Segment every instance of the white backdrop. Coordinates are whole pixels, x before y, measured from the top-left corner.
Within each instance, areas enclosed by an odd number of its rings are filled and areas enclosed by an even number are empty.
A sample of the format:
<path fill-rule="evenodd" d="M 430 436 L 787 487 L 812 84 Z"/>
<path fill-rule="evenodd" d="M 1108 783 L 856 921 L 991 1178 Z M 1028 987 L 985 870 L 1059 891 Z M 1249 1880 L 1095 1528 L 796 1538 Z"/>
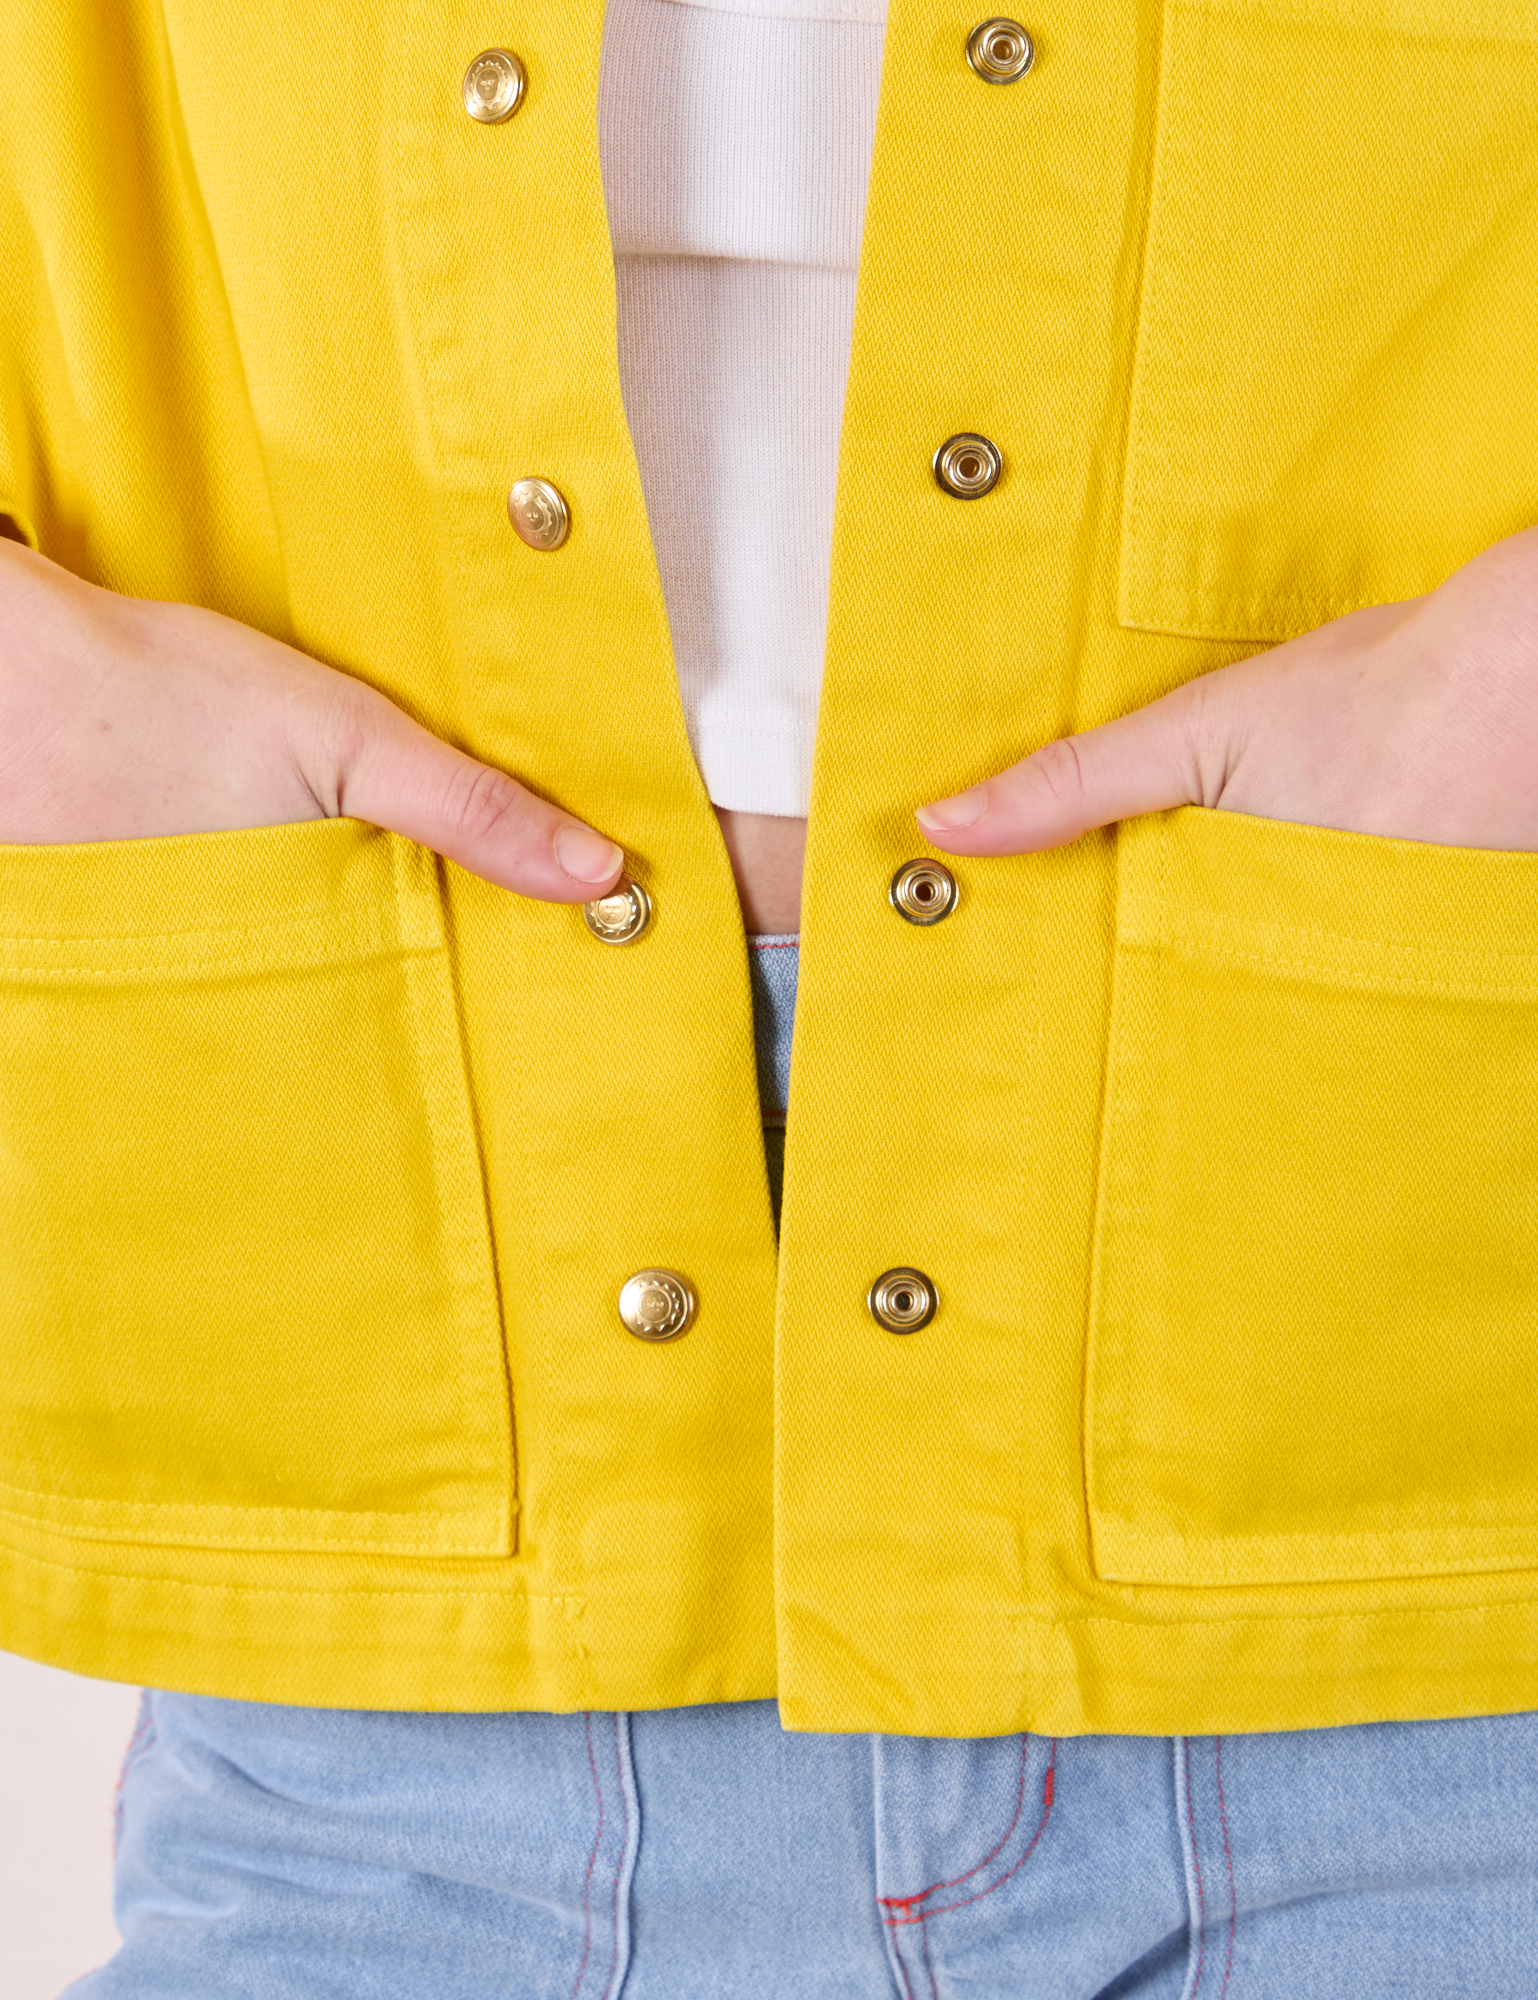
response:
<path fill-rule="evenodd" d="M 137 1689 L 85 1680 L 0 1653 L 0 1994 L 7 2000 L 53 2000 L 69 1982 L 109 1957 L 118 1942 L 110 1911 L 112 1808 L 117 1776 L 137 1712 Z"/>

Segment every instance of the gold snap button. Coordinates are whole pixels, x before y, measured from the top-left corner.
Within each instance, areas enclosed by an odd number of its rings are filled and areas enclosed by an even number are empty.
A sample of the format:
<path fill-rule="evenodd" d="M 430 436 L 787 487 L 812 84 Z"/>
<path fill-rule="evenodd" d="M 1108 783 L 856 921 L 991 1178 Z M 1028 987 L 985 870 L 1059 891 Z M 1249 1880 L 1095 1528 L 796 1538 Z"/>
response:
<path fill-rule="evenodd" d="M 949 439 L 938 448 L 933 459 L 934 474 L 939 486 L 955 497 L 971 500 L 989 492 L 997 482 L 1002 470 L 1002 455 L 989 439 L 977 434 L 963 433 Z"/>
<path fill-rule="evenodd" d="M 1018 22 L 1004 18 L 993 18 L 982 22 L 972 31 L 967 44 L 967 59 L 972 69 L 982 80 L 997 84 L 1011 83 L 1026 75 L 1032 67 L 1035 51 L 1031 36 Z"/>
<path fill-rule="evenodd" d="M 941 863 L 925 859 L 908 861 L 893 877 L 889 892 L 892 905 L 908 922 L 922 926 L 938 923 L 955 908 L 959 899 L 959 887 L 951 871 Z"/>
<path fill-rule="evenodd" d="M 583 905 L 583 916 L 592 934 L 607 944 L 622 945 L 632 942 L 643 933 L 651 917 L 652 903 L 647 891 L 634 881 L 622 880 L 610 894 Z"/>
<path fill-rule="evenodd" d="M 491 49 L 478 54 L 464 75 L 462 92 L 465 109 L 473 119 L 487 124 L 504 122 L 518 109 L 526 90 L 526 75 L 523 65 L 517 56 L 503 49 Z"/>
<path fill-rule="evenodd" d="M 507 503 L 509 519 L 521 539 L 532 549 L 543 552 L 557 549 L 566 539 L 570 523 L 569 511 L 560 492 L 545 479 L 526 478 L 516 481 L 510 490 Z"/>
<path fill-rule="evenodd" d="M 938 1296 L 932 1281 L 923 1273 L 910 1267 L 898 1267 L 883 1273 L 873 1284 L 868 1295 L 868 1306 L 877 1322 L 891 1332 L 904 1334 L 916 1331 L 929 1323 L 937 1310 Z"/>
<path fill-rule="evenodd" d="M 695 1296 L 686 1281 L 676 1272 L 654 1268 L 638 1272 L 627 1281 L 619 1295 L 619 1314 L 627 1330 L 637 1338 L 654 1342 L 671 1340 L 683 1334 L 691 1323 L 696 1309 Z"/>

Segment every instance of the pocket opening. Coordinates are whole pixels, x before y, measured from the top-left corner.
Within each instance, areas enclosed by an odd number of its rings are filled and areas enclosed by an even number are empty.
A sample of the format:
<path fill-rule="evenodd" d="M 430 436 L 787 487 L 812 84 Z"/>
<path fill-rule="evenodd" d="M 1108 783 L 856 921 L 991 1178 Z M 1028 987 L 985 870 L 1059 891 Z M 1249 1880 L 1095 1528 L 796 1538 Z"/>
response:
<path fill-rule="evenodd" d="M 85 1538 L 211 1546 L 493 1555 L 509 1552 L 513 1514 L 511 1413 L 487 1215 L 433 858 L 411 843 L 354 821 L 323 821 L 223 835 L 0 852 L 0 1233 L 0 1511 Z"/>

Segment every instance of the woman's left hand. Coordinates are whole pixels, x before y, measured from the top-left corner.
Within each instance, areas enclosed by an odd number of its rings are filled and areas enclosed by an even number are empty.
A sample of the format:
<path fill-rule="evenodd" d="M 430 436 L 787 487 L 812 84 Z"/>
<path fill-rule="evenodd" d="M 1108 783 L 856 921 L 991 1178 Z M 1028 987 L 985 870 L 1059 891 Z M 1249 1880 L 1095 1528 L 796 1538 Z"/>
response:
<path fill-rule="evenodd" d="M 1119 720 L 1054 742 L 963 793 L 919 810 L 918 821 L 933 845 L 956 855 L 1023 854 L 1061 845 L 1112 821 L 1184 805 L 1199 805 L 1272 819 L 1466 847 L 1538 852 L 1538 528 L 1489 548 L 1424 598 L 1353 612 L 1289 643 L 1203 676 Z"/>

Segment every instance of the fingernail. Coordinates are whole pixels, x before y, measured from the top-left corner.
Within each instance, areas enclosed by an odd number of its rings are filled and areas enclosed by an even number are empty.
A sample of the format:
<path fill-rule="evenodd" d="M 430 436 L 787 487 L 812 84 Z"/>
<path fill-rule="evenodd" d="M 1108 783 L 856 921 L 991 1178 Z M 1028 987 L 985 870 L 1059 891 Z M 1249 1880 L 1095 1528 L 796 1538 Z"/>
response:
<path fill-rule="evenodd" d="M 921 826 L 930 831 L 954 831 L 973 826 L 983 815 L 988 804 L 986 790 L 981 787 L 974 787 L 951 798 L 918 809 L 916 816 Z"/>
<path fill-rule="evenodd" d="M 586 884 L 607 881 L 621 867 L 624 858 L 622 849 L 604 836 L 586 827 L 575 824 L 565 824 L 554 835 L 554 848 L 557 860 L 568 875 Z"/>

